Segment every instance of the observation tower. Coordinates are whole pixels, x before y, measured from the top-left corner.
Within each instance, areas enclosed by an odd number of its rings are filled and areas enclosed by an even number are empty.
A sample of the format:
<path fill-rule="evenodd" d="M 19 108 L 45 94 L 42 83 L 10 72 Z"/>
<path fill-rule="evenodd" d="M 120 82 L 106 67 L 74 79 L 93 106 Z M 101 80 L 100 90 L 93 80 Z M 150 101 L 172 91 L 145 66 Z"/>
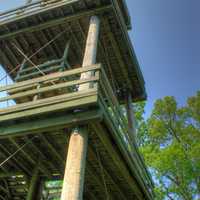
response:
<path fill-rule="evenodd" d="M 137 147 L 135 138 L 136 130 L 136 125 L 132 103 L 145 100 L 146 96 L 144 82 L 128 33 L 131 28 L 131 22 L 125 0 L 51 0 L 35 1 L 27 0 L 25 5 L 0 14 L 0 63 L 13 82 L 0 87 L 0 101 L 4 106 L 0 110 L 0 200 L 40 200 L 44 199 L 79 200 L 153 200 L 153 183 Z M 57 181 L 63 181 L 61 187 L 56 185 Z"/>

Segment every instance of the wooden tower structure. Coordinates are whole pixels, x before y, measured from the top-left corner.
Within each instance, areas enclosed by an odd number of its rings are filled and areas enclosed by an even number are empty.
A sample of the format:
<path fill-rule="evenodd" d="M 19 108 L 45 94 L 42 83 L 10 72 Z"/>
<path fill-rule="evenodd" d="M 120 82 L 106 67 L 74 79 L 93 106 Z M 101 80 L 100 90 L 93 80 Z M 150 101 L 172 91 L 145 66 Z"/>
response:
<path fill-rule="evenodd" d="M 132 103 L 146 99 L 144 81 L 135 56 L 133 48 L 128 35 L 128 31 L 131 27 L 131 22 L 125 0 L 51 0 L 35 1 L 27 0 L 26 5 L 0 14 L 0 63 L 12 79 L 14 83 L 0 87 L 0 92 L 5 95 L 0 97 L 0 102 L 7 102 L 6 107 L 0 109 L 0 200 L 32 200 L 51 199 L 58 197 L 62 200 L 127 200 L 149 200 L 153 199 L 153 184 L 137 147 L 135 139 L 135 121 Z M 60 193 L 50 191 L 50 196 L 44 194 L 48 189 L 45 183 L 54 180 L 64 180 Z"/>

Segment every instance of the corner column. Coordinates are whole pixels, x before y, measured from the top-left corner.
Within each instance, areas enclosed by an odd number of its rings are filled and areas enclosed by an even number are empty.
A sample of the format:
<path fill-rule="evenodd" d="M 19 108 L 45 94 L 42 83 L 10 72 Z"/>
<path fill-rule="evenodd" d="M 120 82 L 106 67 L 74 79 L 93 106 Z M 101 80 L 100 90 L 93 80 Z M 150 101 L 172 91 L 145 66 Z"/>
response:
<path fill-rule="evenodd" d="M 84 180 L 85 174 L 86 160 L 88 141 L 88 132 L 87 127 L 78 127 L 73 130 L 70 136 L 65 172 L 64 177 L 63 187 L 62 189 L 61 200 L 82 200 L 83 196 Z M 100 24 L 100 19 L 96 16 L 92 16 L 90 20 L 88 36 L 87 37 L 86 45 L 83 62 L 82 67 L 86 67 L 96 63 L 96 59 L 98 43 Z M 86 83 L 79 86 L 79 91 L 86 90 L 90 88 L 90 84 Z M 81 74 L 81 79 L 89 78 L 94 75 L 92 72 L 89 72 Z"/>
<path fill-rule="evenodd" d="M 132 96 L 130 92 L 129 92 L 127 97 L 126 106 L 127 116 L 128 120 L 129 132 L 129 139 L 130 139 L 132 143 L 136 143 L 136 122 L 134 114 L 134 111 L 132 105 Z"/>
<path fill-rule="evenodd" d="M 29 188 L 28 193 L 26 199 L 27 200 L 35 200 L 37 195 L 38 186 L 39 176 L 39 166 L 40 165 L 36 166 L 33 172 L 32 178 L 31 179 Z"/>

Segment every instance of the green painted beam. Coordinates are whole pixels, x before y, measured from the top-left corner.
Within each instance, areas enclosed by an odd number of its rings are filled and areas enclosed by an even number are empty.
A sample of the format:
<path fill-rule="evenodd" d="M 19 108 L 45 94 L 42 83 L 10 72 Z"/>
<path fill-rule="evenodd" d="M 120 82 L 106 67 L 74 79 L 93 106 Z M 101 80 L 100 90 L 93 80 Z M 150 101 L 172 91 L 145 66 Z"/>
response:
<path fill-rule="evenodd" d="M 3 122 L 13 120 L 22 119 L 20 118 L 25 118 L 33 116 L 41 116 L 42 114 L 46 114 L 48 113 L 66 111 L 70 109 L 74 109 L 78 107 L 80 110 L 80 107 L 91 106 L 97 104 L 97 98 L 98 100 L 97 93 L 98 92 L 93 91 L 93 94 L 84 94 L 81 98 L 79 95 L 78 99 L 76 95 L 74 98 L 64 99 L 61 102 L 59 99 L 60 96 L 57 97 L 58 102 L 57 103 L 53 102 L 55 103 L 48 102 L 44 104 L 35 104 L 35 106 L 34 107 L 30 105 L 31 106 L 27 109 L 28 108 L 22 109 L 24 108 L 19 109 L 17 112 L 14 110 L 10 113 L 6 113 L 5 111 L 4 115 L 1 115 L 0 118 L 0 123 Z"/>
<path fill-rule="evenodd" d="M 79 124 L 86 123 L 88 122 L 101 120 L 102 116 L 102 114 L 100 110 L 91 110 L 93 111 L 88 111 L 84 112 L 67 114 L 62 116 L 51 118 L 39 119 L 33 120 L 30 122 L 24 122 L 11 125 L 7 126 L 1 126 L 0 129 L 0 139 L 13 137 L 22 136 L 35 133 L 40 133 L 44 131 L 48 131 L 59 129 L 66 127 L 73 126 Z"/>

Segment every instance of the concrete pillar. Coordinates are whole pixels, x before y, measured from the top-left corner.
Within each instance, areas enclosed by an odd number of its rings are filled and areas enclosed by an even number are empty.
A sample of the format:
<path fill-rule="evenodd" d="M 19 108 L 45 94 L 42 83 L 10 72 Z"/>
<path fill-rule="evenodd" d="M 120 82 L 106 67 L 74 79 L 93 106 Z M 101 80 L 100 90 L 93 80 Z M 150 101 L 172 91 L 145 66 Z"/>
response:
<path fill-rule="evenodd" d="M 85 170 L 86 160 L 88 141 L 88 131 L 86 127 L 79 127 L 74 129 L 71 134 L 68 148 L 68 152 L 66 166 L 62 191 L 61 200 L 82 200 L 83 194 L 84 182 Z M 96 58 L 98 42 L 99 31 L 100 21 L 97 16 L 93 16 L 90 20 L 89 30 L 87 38 L 85 52 L 82 67 L 85 67 L 96 63 Z M 83 73 L 80 78 L 83 79 L 91 77 L 94 74 L 90 72 L 88 73 Z M 79 91 L 87 90 L 91 86 L 88 84 L 84 84 L 79 87 Z"/>
<path fill-rule="evenodd" d="M 68 152 L 66 166 L 64 180 L 62 191 L 61 200 L 82 200 L 84 181 L 85 170 L 88 139 L 88 135 L 87 130 L 84 126 L 84 128 L 79 128 L 73 131 L 70 138 Z"/>
<path fill-rule="evenodd" d="M 90 20 L 90 25 L 88 33 L 88 37 L 87 38 L 85 51 L 83 61 L 82 67 L 87 67 L 91 65 L 96 64 L 96 58 L 97 54 L 98 42 L 100 26 L 100 21 L 98 17 L 96 16 L 92 16 Z M 92 72 L 81 73 L 81 79 L 85 79 L 89 78 L 95 74 Z M 84 84 L 80 85 L 79 90 L 79 91 L 87 89 L 90 87 L 89 83 Z"/>

